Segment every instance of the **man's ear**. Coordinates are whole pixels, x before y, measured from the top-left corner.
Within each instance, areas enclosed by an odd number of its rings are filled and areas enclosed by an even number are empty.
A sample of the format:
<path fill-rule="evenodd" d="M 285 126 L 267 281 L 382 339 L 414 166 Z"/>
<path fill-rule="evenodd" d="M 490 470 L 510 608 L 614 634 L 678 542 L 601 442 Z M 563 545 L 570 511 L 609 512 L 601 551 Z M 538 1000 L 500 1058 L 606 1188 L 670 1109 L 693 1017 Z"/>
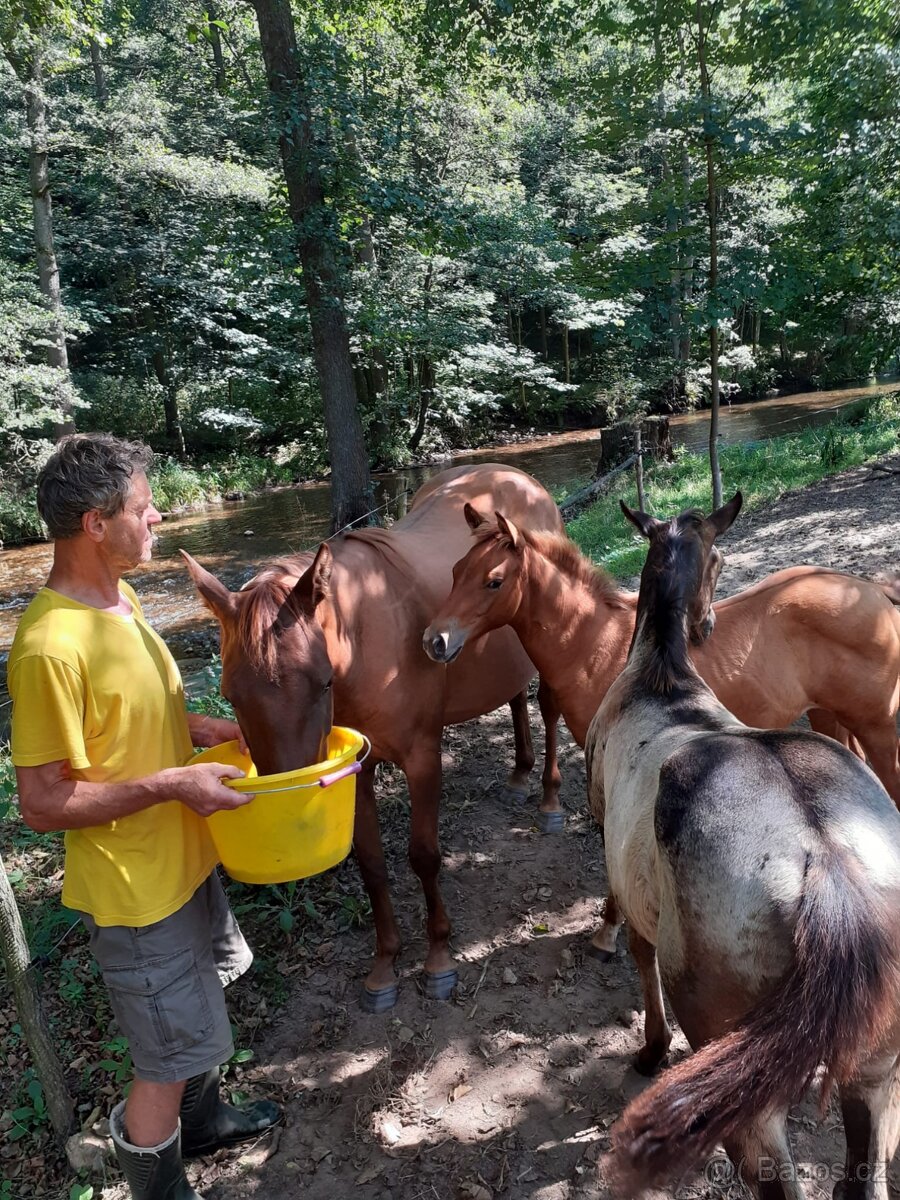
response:
<path fill-rule="evenodd" d="M 96 508 L 82 514 L 81 521 L 82 530 L 91 541 L 99 543 L 105 539 L 106 533 L 106 520 Z"/>

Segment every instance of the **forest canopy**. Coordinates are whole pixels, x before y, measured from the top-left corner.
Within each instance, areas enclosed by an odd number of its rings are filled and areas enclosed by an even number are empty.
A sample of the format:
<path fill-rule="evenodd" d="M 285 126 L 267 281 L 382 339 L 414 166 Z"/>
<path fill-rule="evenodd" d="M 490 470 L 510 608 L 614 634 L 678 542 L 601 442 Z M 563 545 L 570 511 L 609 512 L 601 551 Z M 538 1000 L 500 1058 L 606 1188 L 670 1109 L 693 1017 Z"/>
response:
<path fill-rule="evenodd" d="M 500 426 L 598 424 L 708 403 L 713 386 L 727 399 L 867 377 L 896 365 L 900 329 L 900 22 L 889 0 L 675 0 L 666 4 L 397 0 L 289 5 L 286 0 L 138 1 L 128 8 L 101 0 L 0 0 L 0 443 L 8 527 L 55 435 L 73 425 L 144 438 L 165 452 L 199 459 L 251 450 L 306 476 L 332 465 L 357 437 L 366 459 L 353 486 L 362 497 L 369 464 L 395 465 L 440 448 L 492 438 Z M 296 48 L 275 37 L 292 23 Z"/>

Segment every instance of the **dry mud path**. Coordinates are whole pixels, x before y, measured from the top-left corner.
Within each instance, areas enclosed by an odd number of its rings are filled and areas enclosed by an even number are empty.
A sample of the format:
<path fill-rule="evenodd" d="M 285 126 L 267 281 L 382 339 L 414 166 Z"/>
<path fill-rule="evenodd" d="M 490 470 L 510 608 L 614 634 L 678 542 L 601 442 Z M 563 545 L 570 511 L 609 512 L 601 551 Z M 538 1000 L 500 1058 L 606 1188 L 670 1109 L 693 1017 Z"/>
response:
<path fill-rule="evenodd" d="M 646 1085 L 630 1064 L 642 1041 L 642 1008 L 637 977 L 622 940 L 616 960 L 604 966 L 583 953 L 606 885 L 601 841 L 585 809 L 582 755 L 566 732 L 562 738 L 563 801 L 569 816 L 564 834 L 544 837 L 532 826 L 534 796 L 524 805 L 505 796 L 503 784 L 511 759 L 511 726 L 506 712 L 446 732 L 445 797 L 441 823 L 444 894 L 451 914 L 461 982 L 453 1001 L 442 1005 L 423 998 L 415 982 L 425 948 L 419 887 L 404 858 L 409 809 L 401 776 L 385 774 L 381 806 L 403 936 L 401 999 L 392 1014 L 363 1015 L 356 1000 L 373 941 L 370 927 L 298 951 L 288 967 L 289 999 L 261 1023 L 255 1065 L 241 1084 L 265 1088 L 284 1098 L 288 1120 L 278 1139 L 192 1167 L 194 1184 L 211 1200 L 260 1197 L 266 1200 L 491 1200 L 604 1200 L 609 1194 L 598 1161 L 608 1144 L 608 1130 L 630 1097 Z M 898 567 L 900 478 L 861 468 L 785 497 L 765 509 L 741 517 L 724 546 L 728 558 L 719 593 L 743 587 L 781 566 L 810 561 L 871 576 Z M 828 1198 L 843 1160 L 843 1135 L 834 1104 L 819 1124 L 813 1097 L 790 1117 L 797 1156 L 810 1175 L 809 1197 Z M 743 1191 L 727 1182 L 727 1163 L 722 1158 L 654 1197 L 735 1198 Z M 679 1032 L 672 1048 L 676 1061 L 688 1049 Z M 351 860 L 339 871 L 356 872 Z"/>

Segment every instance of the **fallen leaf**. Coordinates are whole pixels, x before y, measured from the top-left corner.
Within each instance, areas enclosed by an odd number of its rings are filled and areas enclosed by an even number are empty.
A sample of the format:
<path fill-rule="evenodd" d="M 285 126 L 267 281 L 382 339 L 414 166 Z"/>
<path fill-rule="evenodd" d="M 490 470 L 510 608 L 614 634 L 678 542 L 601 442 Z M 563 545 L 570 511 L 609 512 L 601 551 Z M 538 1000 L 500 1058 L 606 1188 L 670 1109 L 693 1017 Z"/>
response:
<path fill-rule="evenodd" d="M 456 1102 L 473 1090 L 471 1086 L 465 1083 L 459 1083 L 451 1089 L 448 1099 L 450 1103 Z"/>

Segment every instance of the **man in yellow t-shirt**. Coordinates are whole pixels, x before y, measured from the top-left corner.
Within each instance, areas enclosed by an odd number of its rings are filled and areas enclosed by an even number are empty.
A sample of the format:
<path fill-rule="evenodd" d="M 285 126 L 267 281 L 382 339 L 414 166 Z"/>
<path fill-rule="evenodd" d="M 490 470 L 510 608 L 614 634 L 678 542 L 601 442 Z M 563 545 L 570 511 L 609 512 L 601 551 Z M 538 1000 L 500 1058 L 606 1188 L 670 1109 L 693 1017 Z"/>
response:
<path fill-rule="evenodd" d="M 118 1021 L 129 1042 L 136 1075 L 126 1100 L 110 1116 L 114 1146 L 135 1200 L 202 1200 L 185 1177 L 183 1158 L 257 1135 L 281 1117 L 277 1105 L 261 1100 L 241 1111 L 223 1102 L 218 1095 L 219 1065 L 234 1052 L 222 987 L 247 969 L 252 958 L 215 874 L 217 858 L 204 817 L 251 801 L 222 782 L 242 772 L 220 764 L 187 765 L 193 745 L 208 746 L 243 736 L 235 722 L 186 713 L 179 671 L 164 643 L 147 625 L 135 593 L 121 576 L 151 558 L 154 526 L 160 522 L 147 479 L 148 448 L 104 435 L 74 435 L 62 441 L 38 478 L 38 507 L 54 542 L 54 560 L 47 582 L 22 616 L 9 658 L 8 683 L 13 702 L 12 749 L 23 819 L 36 831 L 66 830 L 66 861 L 62 903 L 81 912 Z"/>

